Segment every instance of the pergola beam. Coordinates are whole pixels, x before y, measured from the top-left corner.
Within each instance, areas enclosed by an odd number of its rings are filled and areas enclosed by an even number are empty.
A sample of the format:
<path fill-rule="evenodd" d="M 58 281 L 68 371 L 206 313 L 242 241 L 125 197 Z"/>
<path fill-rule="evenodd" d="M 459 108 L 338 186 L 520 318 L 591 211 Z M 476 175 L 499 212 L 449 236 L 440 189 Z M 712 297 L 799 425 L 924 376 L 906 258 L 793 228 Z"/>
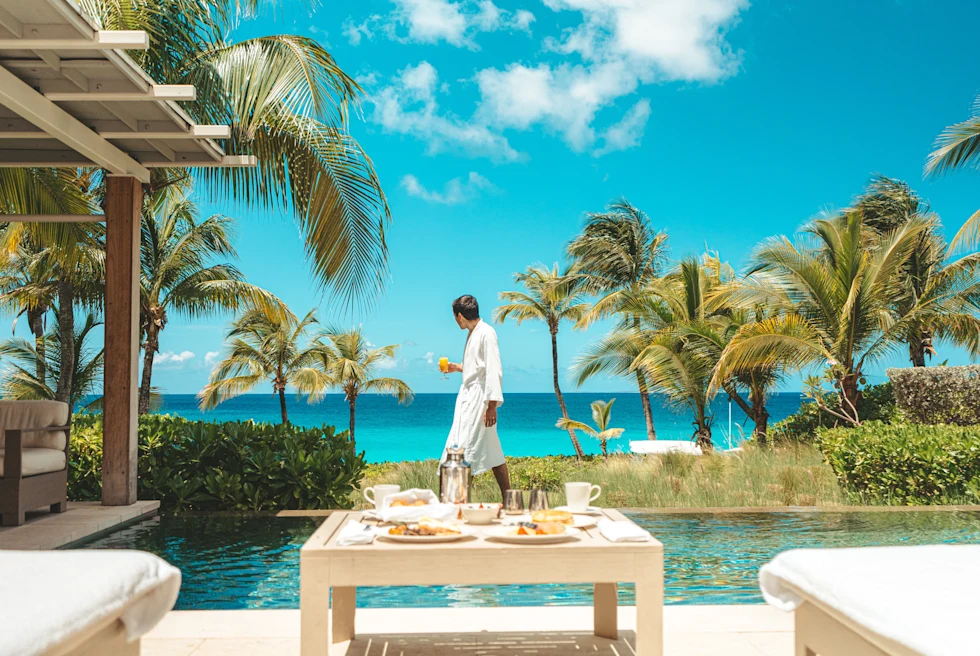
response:
<path fill-rule="evenodd" d="M 89 91 L 46 92 L 43 97 L 54 102 L 122 102 L 163 101 L 167 100 L 180 101 L 196 101 L 196 88 L 192 85 L 152 85 L 147 92 L 135 91 L 98 91 L 98 85 L 89 84 Z"/>
<path fill-rule="evenodd" d="M 172 130 L 146 131 L 141 132 L 137 130 L 123 131 L 99 131 L 98 135 L 103 138 L 112 140 L 123 139 L 170 140 L 203 139 L 225 139 L 230 138 L 230 127 L 225 125 L 195 125 L 187 132 Z M 0 130 L 0 139 L 55 139 L 50 134 L 37 130 L 16 130 L 6 131 Z"/>
<path fill-rule="evenodd" d="M 31 223 L 95 223 L 105 221 L 105 215 L 84 215 L 60 214 L 56 215 L 48 214 L 31 214 L 27 215 L 17 214 L 0 214 L 0 223 L 16 222 Z"/>
<path fill-rule="evenodd" d="M 0 103 L 15 113 L 56 138 L 76 152 L 112 173 L 135 176 L 144 182 L 149 183 L 149 171 L 128 155 L 88 128 L 73 116 L 46 98 L 5 68 L 0 67 Z"/>
<path fill-rule="evenodd" d="M 149 50 L 149 38 L 147 33 L 143 31 L 123 31 L 100 31 L 96 32 L 93 39 L 77 38 L 30 38 L 0 39 L 0 50 L 70 50 L 74 51 L 93 50 L 110 50 L 114 49 L 131 50 Z M 31 34 L 31 26 L 24 25 L 21 33 L 26 36 Z"/>

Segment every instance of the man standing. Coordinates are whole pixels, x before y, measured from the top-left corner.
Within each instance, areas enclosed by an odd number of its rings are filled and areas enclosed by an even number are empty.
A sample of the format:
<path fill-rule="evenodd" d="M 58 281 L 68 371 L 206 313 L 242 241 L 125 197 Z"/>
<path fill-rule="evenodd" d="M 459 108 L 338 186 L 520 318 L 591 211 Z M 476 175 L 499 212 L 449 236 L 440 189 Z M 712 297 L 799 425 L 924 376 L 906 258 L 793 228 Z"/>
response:
<path fill-rule="evenodd" d="M 497 432 L 497 408 L 503 404 L 502 383 L 502 372 L 496 332 L 490 325 L 480 319 L 478 303 L 472 295 L 463 295 L 452 303 L 454 317 L 460 328 L 469 331 L 461 364 L 449 363 L 447 371 L 463 373 L 463 381 L 456 401 L 454 417 L 446 448 L 463 448 L 473 476 L 492 469 L 502 495 L 510 488 L 509 475 Z M 442 461 L 447 457 L 444 450 Z"/>

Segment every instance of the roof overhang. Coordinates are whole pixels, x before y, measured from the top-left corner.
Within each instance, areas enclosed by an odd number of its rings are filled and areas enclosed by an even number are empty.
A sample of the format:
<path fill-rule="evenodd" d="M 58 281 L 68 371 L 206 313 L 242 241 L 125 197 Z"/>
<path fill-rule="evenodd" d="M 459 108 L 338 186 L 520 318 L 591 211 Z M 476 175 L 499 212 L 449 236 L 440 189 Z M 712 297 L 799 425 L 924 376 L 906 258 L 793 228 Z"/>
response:
<path fill-rule="evenodd" d="M 176 102 L 196 99 L 193 85 L 158 85 L 124 51 L 149 48 L 146 32 L 100 30 L 71 0 L 0 0 L 0 167 L 100 167 L 112 174 L 134 176 L 147 183 L 151 167 L 228 167 L 255 166 L 256 162 L 252 156 L 227 156 L 216 140 L 230 138 L 229 126 L 197 125 Z"/>

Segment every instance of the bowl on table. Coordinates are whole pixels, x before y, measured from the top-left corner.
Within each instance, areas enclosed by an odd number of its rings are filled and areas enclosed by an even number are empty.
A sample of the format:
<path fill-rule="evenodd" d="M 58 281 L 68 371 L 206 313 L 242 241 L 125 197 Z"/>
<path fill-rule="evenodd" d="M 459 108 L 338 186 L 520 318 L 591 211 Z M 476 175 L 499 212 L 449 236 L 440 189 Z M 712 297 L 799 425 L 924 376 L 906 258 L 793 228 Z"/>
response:
<path fill-rule="evenodd" d="M 461 505 L 461 511 L 463 518 L 467 523 L 475 525 L 488 525 L 498 516 L 501 507 L 500 504 L 491 504 L 472 503 Z"/>

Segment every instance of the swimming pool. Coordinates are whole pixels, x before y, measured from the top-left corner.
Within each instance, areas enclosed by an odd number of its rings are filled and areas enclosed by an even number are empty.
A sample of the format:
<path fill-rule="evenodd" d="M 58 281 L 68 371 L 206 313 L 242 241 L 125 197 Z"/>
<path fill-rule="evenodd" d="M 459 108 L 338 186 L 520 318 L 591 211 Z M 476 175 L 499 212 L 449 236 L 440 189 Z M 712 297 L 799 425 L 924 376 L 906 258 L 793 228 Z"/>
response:
<path fill-rule="evenodd" d="M 980 513 L 948 511 L 928 512 L 896 511 L 888 512 L 812 512 L 693 514 L 628 513 L 632 519 L 652 531 L 665 544 L 665 600 L 667 604 L 745 604 L 761 602 L 756 579 L 758 568 L 780 551 L 790 548 L 949 543 L 980 543 Z M 299 548 L 323 518 L 163 515 L 76 547 L 139 549 L 156 553 L 184 571 L 178 609 L 299 608 Z M 359 588 L 357 602 L 359 607 L 448 607 L 571 605 L 591 605 L 591 586 L 575 585 L 471 586 Z M 620 602 L 633 603 L 632 586 L 621 586 Z"/>

